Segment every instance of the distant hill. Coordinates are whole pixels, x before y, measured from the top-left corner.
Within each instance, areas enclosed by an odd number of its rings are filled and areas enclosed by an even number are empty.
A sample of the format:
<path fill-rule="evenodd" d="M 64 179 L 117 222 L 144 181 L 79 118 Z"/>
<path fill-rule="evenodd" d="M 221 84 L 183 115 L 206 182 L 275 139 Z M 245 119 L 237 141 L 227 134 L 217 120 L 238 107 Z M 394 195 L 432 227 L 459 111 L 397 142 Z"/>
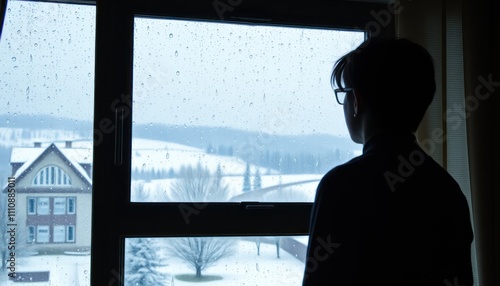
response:
<path fill-rule="evenodd" d="M 276 151 L 291 153 L 297 153 L 306 152 L 316 154 L 322 154 L 337 149 L 352 152 L 356 150 L 361 150 L 361 145 L 354 144 L 350 139 L 323 134 L 293 136 L 289 135 L 273 135 L 252 131 L 241 130 L 224 127 L 219 128 L 198 126 L 179 126 L 155 124 L 134 124 L 133 129 L 133 137 L 171 142 L 199 148 L 206 149 L 211 146 L 216 149 L 220 147 L 233 148 L 233 152 L 240 155 L 248 153 L 254 150 L 261 150 L 266 149 L 271 152 Z M 84 138 L 91 138 L 92 122 L 88 121 L 67 119 L 50 116 L 0 115 L 0 127 L 24 129 L 25 139 L 30 140 L 34 135 L 33 131 L 38 130 L 66 131 Z M 66 137 L 61 134 L 61 138 Z"/>

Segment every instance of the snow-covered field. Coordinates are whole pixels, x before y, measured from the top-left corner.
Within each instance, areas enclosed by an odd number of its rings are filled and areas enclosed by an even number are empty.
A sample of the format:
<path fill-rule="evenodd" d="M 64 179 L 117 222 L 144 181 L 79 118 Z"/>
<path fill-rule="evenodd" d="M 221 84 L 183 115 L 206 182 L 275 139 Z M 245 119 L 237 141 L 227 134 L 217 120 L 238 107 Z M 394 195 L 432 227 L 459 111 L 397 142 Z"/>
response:
<path fill-rule="evenodd" d="M 220 275 L 224 279 L 216 281 L 201 283 L 196 283 L 181 281 L 174 278 L 174 286 L 191 286 L 195 285 L 218 286 L 237 286 L 241 285 L 250 286 L 281 286 L 279 285 L 288 286 L 301 285 L 305 264 L 283 250 L 280 251 L 280 258 L 277 258 L 275 245 L 271 244 L 261 244 L 260 255 L 257 257 L 255 243 L 246 241 L 240 241 L 237 246 L 238 250 L 236 254 L 222 260 L 217 264 L 212 267 L 207 269 L 203 274 L 210 275 Z M 169 268 L 173 268 L 170 273 L 175 275 L 180 274 L 194 274 L 194 270 L 186 266 L 180 261 L 175 266 L 172 264 Z"/>
<path fill-rule="evenodd" d="M 242 240 L 237 242 L 236 251 L 233 255 L 222 259 L 211 267 L 202 272 L 203 275 L 215 275 L 222 276 L 221 280 L 199 283 L 180 281 L 174 277 L 180 274 L 194 274 L 194 270 L 178 259 L 166 258 L 167 265 L 163 269 L 168 276 L 168 282 L 164 285 L 187 286 L 201 285 L 208 286 L 237 286 L 242 285 L 249 286 L 256 285 L 288 286 L 301 285 L 304 268 L 304 263 L 285 251 L 281 249 L 279 259 L 276 255 L 276 248 L 274 244 L 261 243 L 260 256 L 257 255 L 255 242 Z M 17 267 L 18 271 L 50 271 L 50 281 L 31 283 L 13 282 L 8 280 L 5 272 L 0 279 L 0 285 L 5 286 L 86 286 L 90 285 L 90 256 L 58 255 L 43 255 L 19 258 Z M 137 285 L 141 286 L 151 286 L 149 285 Z M 305 240 L 300 238 L 296 240 Z"/>

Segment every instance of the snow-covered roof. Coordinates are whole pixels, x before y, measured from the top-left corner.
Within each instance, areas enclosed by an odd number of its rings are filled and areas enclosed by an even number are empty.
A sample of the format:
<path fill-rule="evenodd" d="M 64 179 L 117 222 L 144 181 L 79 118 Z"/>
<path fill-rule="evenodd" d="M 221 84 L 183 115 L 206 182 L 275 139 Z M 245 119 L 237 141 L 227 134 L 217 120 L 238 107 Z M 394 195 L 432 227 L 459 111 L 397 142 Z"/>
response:
<path fill-rule="evenodd" d="M 76 170 L 81 176 L 81 178 L 91 185 L 92 181 L 87 173 L 80 164 L 88 164 L 92 163 L 92 148 L 62 148 L 57 146 L 58 144 L 51 144 L 46 147 L 19 147 L 13 148 L 11 158 L 11 163 L 23 163 L 23 165 L 18 169 L 14 175 L 14 177 L 20 177 L 47 149 L 51 147 L 60 152 L 65 158 Z"/>
<path fill-rule="evenodd" d="M 44 152 L 46 148 L 53 144 L 67 157 L 71 157 L 74 161 L 80 164 L 91 164 L 93 155 L 92 142 L 87 141 L 81 142 L 72 142 L 72 147 L 66 148 L 65 142 L 49 143 L 44 143 L 39 147 L 14 147 L 12 150 L 10 162 L 13 163 L 25 163 L 35 157 L 36 158 L 40 156 Z"/>

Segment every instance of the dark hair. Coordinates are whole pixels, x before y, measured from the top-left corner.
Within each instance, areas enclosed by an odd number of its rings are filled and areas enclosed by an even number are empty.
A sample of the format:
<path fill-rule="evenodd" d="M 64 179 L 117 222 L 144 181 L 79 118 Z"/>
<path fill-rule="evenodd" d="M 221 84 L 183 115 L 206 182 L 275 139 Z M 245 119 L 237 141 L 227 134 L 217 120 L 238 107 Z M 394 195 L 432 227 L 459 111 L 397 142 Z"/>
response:
<path fill-rule="evenodd" d="M 393 39 L 368 39 L 354 50 L 343 56 L 336 63 L 331 78 L 331 84 L 340 88 L 350 87 L 357 89 L 363 100 L 372 107 L 377 117 L 385 122 L 397 123 L 398 127 L 410 129 L 415 132 L 422 118 L 433 99 L 436 88 L 433 61 L 429 53 L 421 46 L 409 40 L 400 38 Z"/>

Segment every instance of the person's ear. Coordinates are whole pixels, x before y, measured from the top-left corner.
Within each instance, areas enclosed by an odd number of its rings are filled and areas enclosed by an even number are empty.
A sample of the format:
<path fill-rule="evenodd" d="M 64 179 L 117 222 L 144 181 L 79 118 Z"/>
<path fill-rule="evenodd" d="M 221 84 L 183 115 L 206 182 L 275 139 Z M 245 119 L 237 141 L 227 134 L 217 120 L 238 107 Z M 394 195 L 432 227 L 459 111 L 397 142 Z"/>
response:
<path fill-rule="evenodd" d="M 360 96 L 359 95 L 359 91 L 355 89 L 354 90 L 353 95 L 354 99 L 353 110 L 353 114 L 355 118 L 362 110 L 363 102 Z"/>

